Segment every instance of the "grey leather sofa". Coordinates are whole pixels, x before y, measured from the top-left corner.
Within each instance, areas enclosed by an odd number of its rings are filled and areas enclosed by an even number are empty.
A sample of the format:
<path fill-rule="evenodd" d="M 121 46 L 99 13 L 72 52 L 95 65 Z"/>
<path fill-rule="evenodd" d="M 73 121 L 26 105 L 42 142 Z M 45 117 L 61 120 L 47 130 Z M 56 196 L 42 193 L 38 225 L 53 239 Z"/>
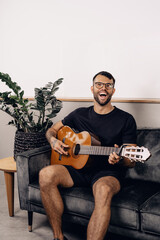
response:
<path fill-rule="evenodd" d="M 135 239 L 148 240 L 160 240 L 160 129 L 139 129 L 137 132 L 137 144 L 140 146 L 144 146 L 148 148 L 152 155 L 150 159 L 143 164 L 141 163 L 137 163 L 135 168 L 129 169 L 126 178 L 125 183 L 121 191 L 113 199 L 111 209 L 112 209 L 111 220 L 109 228 L 109 232 L 113 232 L 122 236 L 127 236 Z M 50 146 L 47 146 L 17 154 L 17 171 L 20 208 L 24 210 L 28 211 L 29 229 L 31 232 L 32 224 L 32 217 L 34 212 L 46 214 L 41 201 L 38 179 L 40 169 L 50 164 L 50 157 L 51 151 Z M 67 221 L 73 221 L 79 224 L 87 225 L 88 222 L 94 207 L 94 204 L 92 192 L 90 188 L 80 188 L 74 187 L 69 189 L 60 189 L 63 197 L 65 208 L 64 215 L 64 219 L 67 218 Z"/>

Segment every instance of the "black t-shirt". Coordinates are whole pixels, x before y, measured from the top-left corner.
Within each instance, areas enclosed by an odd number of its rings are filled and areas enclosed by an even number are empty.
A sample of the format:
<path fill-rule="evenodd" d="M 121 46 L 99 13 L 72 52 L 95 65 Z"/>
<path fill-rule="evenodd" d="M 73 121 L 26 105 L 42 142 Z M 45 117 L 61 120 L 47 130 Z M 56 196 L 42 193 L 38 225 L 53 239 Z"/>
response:
<path fill-rule="evenodd" d="M 119 147 L 123 144 L 136 144 L 136 123 L 132 115 L 115 107 L 114 106 L 114 110 L 107 114 L 102 115 L 95 112 L 93 106 L 86 108 L 78 108 L 72 112 L 62 120 L 63 125 L 66 125 L 79 132 L 86 131 L 93 135 L 97 136 L 100 142 L 101 142 L 101 146 L 108 146 L 113 147 L 116 143 Z M 115 165 L 109 164 L 107 160 L 109 156 L 93 156 L 90 158 L 94 159 L 94 166 L 102 168 L 112 169 L 116 169 L 118 167 L 118 171 L 120 171 L 119 167 L 115 163 Z"/>
<path fill-rule="evenodd" d="M 62 120 L 63 125 L 67 125 L 72 128 L 78 131 L 78 132 L 85 131 L 86 131 L 95 135 L 99 138 L 100 141 L 102 146 L 114 146 L 115 143 L 119 146 L 126 143 L 135 144 L 136 142 L 136 123 L 132 115 L 126 112 L 115 107 L 114 106 L 114 110 L 107 114 L 102 115 L 95 112 L 93 106 L 85 108 L 79 108 L 75 110 L 72 112 Z"/>

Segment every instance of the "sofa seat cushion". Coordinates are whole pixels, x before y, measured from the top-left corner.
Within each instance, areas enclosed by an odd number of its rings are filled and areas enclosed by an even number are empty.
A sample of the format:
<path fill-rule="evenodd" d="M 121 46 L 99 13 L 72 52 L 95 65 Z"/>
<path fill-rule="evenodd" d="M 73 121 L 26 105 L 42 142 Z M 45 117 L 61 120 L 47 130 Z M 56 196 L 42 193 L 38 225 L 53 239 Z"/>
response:
<path fill-rule="evenodd" d="M 158 186 L 154 183 L 148 183 L 148 185 L 142 181 L 134 181 L 130 180 L 123 187 L 121 191 L 113 198 L 112 203 L 111 225 L 116 225 L 122 227 L 133 229 L 140 229 L 140 210 L 142 205 L 153 195 L 158 191 Z M 94 201 L 92 191 L 90 188 L 84 188 L 75 187 L 71 188 L 59 188 L 64 202 L 64 212 L 68 214 L 84 218 L 89 220 L 94 208 Z M 40 186 L 36 183 L 29 185 L 29 194 L 28 199 L 30 204 L 33 205 L 42 207 L 42 203 L 40 195 L 39 187 Z"/>
<path fill-rule="evenodd" d="M 64 211 L 70 214 L 78 215 L 83 217 L 89 218 L 94 207 L 94 202 L 92 192 L 93 191 L 89 188 L 84 188 L 75 187 L 71 188 L 59 188 L 64 202 Z M 34 182 L 36 183 L 29 184 L 28 198 L 28 202 L 31 204 L 41 207 L 43 206 L 40 194 L 40 191 L 38 183 Z"/>
<path fill-rule="evenodd" d="M 160 235 L 160 192 L 158 192 L 158 193 L 154 195 L 143 204 L 141 211 L 141 220 L 142 218 L 141 228 L 143 232 L 151 233 Z"/>

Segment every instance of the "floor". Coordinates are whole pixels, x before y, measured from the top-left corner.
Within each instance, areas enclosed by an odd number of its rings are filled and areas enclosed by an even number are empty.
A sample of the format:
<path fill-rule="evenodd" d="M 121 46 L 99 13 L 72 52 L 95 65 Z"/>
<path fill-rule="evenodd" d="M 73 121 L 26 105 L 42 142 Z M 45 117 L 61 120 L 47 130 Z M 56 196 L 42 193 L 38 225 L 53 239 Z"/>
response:
<path fill-rule="evenodd" d="M 52 240 L 53 238 L 52 232 L 46 216 L 44 215 L 34 213 L 33 224 L 33 230 L 32 232 L 28 232 L 28 228 L 27 215 L 26 211 L 21 210 L 20 211 L 18 198 L 17 183 L 16 179 L 17 175 L 15 173 L 15 202 L 14 207 L 15 205 L 14 217 L 9 217 L 8 213 L 8 209 L 6 193 L 4 178 L 4 173 L 0 171 L 0 190 L 1 188 L 0 195 L 0 239 L 3 240 L 31 240 L 29 239 L 38 240 Z M 70 240 L 85 240 L 85 232 L 86 232 L 84 228 L 80 228 L 76 226 L 65 224 L 64 227 L 64 231 L 66 236 Z M 112 235 L 110 240 L 122 240 L 122 238 L 118 236 Z M 132 239 L 127 239 L 123 238 L 123 240 L 130 240 Z"/>

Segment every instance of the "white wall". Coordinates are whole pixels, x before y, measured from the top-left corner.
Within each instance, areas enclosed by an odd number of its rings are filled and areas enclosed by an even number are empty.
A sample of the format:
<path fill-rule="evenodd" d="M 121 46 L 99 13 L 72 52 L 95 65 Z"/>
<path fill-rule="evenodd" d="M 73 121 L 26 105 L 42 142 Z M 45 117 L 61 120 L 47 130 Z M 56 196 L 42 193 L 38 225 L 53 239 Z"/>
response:
<path fill-rule="evenodd" d="M 160 13 L 159 15 L 160 4 L 160 0 L 0 0 L 0 28 L 1 32 L 0 43 L 0 71 L 9 73 L 14 81 L 18 82 L 21 87 L 25 90 L 25 96 L 34 96 L 34 87 L 41 87 L 49 81 L 54 81 L 60 77 L 64 77 L 64 82 L 58 94 L 59 97 L 91 97 L 91 93 L 88 91 L 93 75 L 99 71 L 104 70 L 108 70 L 114 75 L 117 80 L 116 88 L 118 89 L 114 97 L 131 98 L 160 98 L 159 94 L 160 88 L 160 70 L 159 66 L 160 58 Z M 4 84 L 0 83 L 0 88 L 4 90 Z"/>
<path fill-rule="evenodd" d="M 25 90 L 25 96 L 34 96 L 34 88 L 43 86 L 49 81 L 54 81 L 60 77 L 64 77 L 64 81 L 57 93 L 57 97 L 65 98 L 66 97 L 91 97 L 90 87 L 93 75 L 99 71 L 104 70 L 110 71 L 114 75 L 117 80 L 115 97 L 128 98 L 160 98 L 160 70 L 159 66 L 160 58 L 160 0 L 0 0 L 0 71 L 7 73 Z M 117 106 L 133 114 L 136 119 L 138 127 L 143 127 L 160 128 L 159 114 L 160 110 L 160 104 L 128 103 L 116 103 Z M 13 155 L 13 147 L 15 128 L 7 125 L 9 117 L 0 110 L 0 158 Z M 75 108 L 81 106 L 87 106 L 92 103 L 75 102 L 77 103 L 65 102 L 62 110 L 58 116 L 54 121 L 61 119 L 69 112 Z M 0 83 L 0 91 L 8 90 L 1 81 Z"/>

